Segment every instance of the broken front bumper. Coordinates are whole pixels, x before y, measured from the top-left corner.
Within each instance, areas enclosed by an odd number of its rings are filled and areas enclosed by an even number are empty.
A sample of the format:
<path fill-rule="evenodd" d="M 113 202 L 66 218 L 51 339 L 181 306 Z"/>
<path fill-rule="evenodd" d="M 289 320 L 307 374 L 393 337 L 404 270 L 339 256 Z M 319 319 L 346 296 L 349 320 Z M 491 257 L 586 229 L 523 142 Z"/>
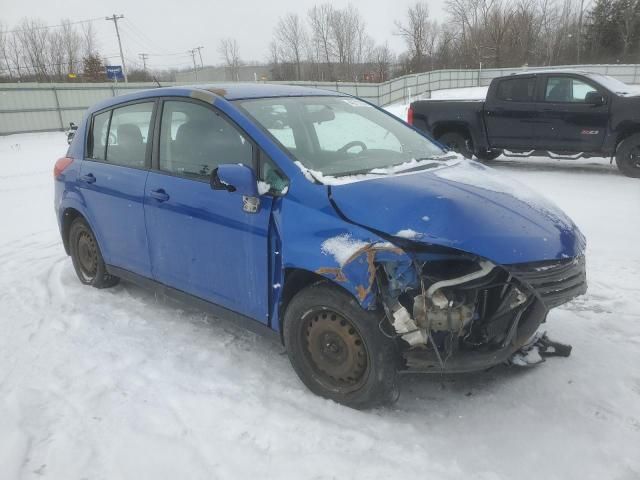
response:
<path fill-rule="evenodd" d="M 505 339 L 501 342 L 469 348 L 462 346 L 462 341 L 453 344 L 451 351 L 445 353 L 429 346 L 425 348 L 409 348 L 403 352 L 406 372 L 460 373 L 482 370 L 504 363 L 509 363 L 515 355 L 522 355 L 522 349 L 531 343 L 536 331 L 545 320 L 550 309 L 565 303 L 587 291 L 585 258 L 581 257 L 559 261 L 543 262 L 501 267 L 507 272 L 509 280 L 517 283 L 520 288 L 526 289 L 530 296 L 528 301 L 519 308 L 513 311 L 509 317 L 493 318 L 489 314 L 484 321 L 490 331 L 502 330 L 505 334 Z"/>

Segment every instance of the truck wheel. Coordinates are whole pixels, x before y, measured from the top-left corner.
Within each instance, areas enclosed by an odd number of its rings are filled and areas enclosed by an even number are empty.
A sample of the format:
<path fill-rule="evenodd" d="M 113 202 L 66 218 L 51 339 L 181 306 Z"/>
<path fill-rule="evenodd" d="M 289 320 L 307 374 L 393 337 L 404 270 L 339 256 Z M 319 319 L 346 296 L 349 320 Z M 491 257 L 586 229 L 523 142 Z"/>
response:
<path fill-rule="evenodd" d="M 450 149 L 462 155 L 466 158 L 472 159 L 473 153 L 472 142 L 469 137 L 458 132 L 447 132 L 439 136 L 437 140 L 441 143 L 445 145 Z"/>
<path fill-rule="evenodd" d="M 304 289 L 293 298 L 287 308 L 284 321 L 284 341 L 292 366 L 305 385 L 316 394 L 353 408 L 364 409 L 391 403 L 398 398 L 397 373 L 400 358 L 395 341 L 381 333 L 379 324 L 385 313 L 363 310 L 354 298 L 339 288 L 326 282 L 319 282 Z"/>
<path fill-rule="evenodd" d="M 479 161 L 491 161 L 495 159 L 500 156 L 503 152 L 501 149 L 493 149 L 488 151 L 480 152 L 476 152 L 475 154 Z"/>
<path fill-rule="evenodd" d="M 616 154 L 616 163 L 619 169 L 624 175 L 635 178 L 640 178 L 640 133 L 638 133 L 625 138 L 619 145 Z"/>
<path fill-rule="evenodd" d="M 69 243 L 72 262 L 77 275 L 81 282 L 86 285 L 90 285 L 97 288 L 108 288 L 114 286 L 119 282 L 119 278 L 107 273 L 105 264 L 95 237 L 90 227 L 83 218 L 79 217 L 74 220 L 69 230 Z"/>

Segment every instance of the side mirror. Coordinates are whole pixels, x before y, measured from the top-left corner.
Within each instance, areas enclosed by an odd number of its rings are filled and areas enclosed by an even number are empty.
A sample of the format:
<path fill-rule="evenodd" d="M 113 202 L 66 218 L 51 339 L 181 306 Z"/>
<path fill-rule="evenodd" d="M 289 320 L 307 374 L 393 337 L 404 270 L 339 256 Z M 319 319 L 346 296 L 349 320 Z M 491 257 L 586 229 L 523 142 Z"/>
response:
<path fill-rule="evenodd" d="M 230 192 L 236 192 L 244 196 L 251 197 L 258 197 L 257 180 L 254 171 L 248 166 L 240 164 L 222 164 L 212 171 L 210 182 L 211 188 L 215 190 L 226 190 Z"/>
<path fill-rule="evenodd" d="M 590 104 L 595 106 L 599 106 L 605 104 L 605 99 L 602 94 L 596 91 L 591 91 L 586 94 L 585 99 L 585 103 Z"/>

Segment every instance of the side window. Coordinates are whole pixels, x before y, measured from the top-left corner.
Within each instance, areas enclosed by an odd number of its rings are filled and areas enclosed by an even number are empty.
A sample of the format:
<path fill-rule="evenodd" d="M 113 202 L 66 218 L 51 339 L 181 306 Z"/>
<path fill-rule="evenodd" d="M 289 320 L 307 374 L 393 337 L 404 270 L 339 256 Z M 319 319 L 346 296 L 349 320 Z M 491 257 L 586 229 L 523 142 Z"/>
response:
<path fill-rule="evenodd" d="M 176 101 L 165 101 L 162 114 L 159 155 L 159 166 L 161 170 L 183 176 L 199 178 L 208 178 L 213 170 L 219 165 L 229 163 L 240 163 L 253 166 L 252 145 L 230 122 L 210 108 L 192 102 Z"/>
<path fill-rule="evenodd" d="M 260 152 L 260 164 L 258 179 L 259 183 L 258 184 L 260 194 L 269 193 L 276 195 L 281 195 L 286 194 L 289 184 L 289 180 L 284 174 L 264 152 Z"/>
<path fill-rule="evenodd" d="M 517 78 L 502 80 L 498 85 L 496 94 L 497 98 L 504 101 L 523 102 L 532 102 L 534 99 L 534 95 L 536 79 L 535 77 L 530 77 L 528 78 Z"/>
<path fill-rule="evenodd" d="M 113 109 L 109 130 L 108 141 L 106 152 L 106 162 L 118 165 L 140 168 L 145 168 L 147 141 L 149 137 L 152 115 L 154 106 L 154 102 L 146 102 Z"/>
<path fill-rule="evenodd" d="M 107 141 L 107 135 L 111 111 L 106 111 L 93 117 L 91 129 L 91 134 L 89 137 L 87 147 L 87 158 L 99 160 L 105 160 L 106 147 Z"/>
<path fill-rule="evenodd" d="M 545 93 L 545 101 L 552 102 L 584 103 L 588 93 L 597 92 L 595 88 L 583 81 L 570 77 L 548 77 Z"/>

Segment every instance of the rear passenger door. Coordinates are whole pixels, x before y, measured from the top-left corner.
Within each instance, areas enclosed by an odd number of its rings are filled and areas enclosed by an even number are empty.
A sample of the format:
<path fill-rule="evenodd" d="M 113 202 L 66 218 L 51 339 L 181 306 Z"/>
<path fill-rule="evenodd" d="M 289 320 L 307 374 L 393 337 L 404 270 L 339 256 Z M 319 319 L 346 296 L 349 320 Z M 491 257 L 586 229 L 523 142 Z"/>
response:
<path fill-rule="evenodd" d="M 106 263 L 146 276 L 151 274 L 143 207 L 144 189 L 150 163 L 151 145 L 150 141 L 154 114 L 155 100 L 129 104 L 97 113 L 92 118 L 79 178 L 79 188 L 85 203 L 89 218 Z"/>
<path fill-rule="evenodd" d="M 228 119 L 210 105 L 197 101 L 167 99 L 163 102 L 162 113 L 156 127 L 158 134 L 153 171 L 149 174 L 145 191 L 145 213 L 149 238 L 153 277 L 159 282 L 266 323 L 268 319 L 268 234 L 272 197 L 266 195 L 260 196 L 260 207 L 256 213 L 244 211 L 242 195 L 224 190 L 213 190 L 210 185 L 211 172 L 220 164 L 239 163 L 255 168 L 256 151 L 246 135 Z"/>
<path fill-rule="evenodd" d="M 536 76 L 522 76 L 518 75 L 513 78 L 507 78 L 499 81 L 492 89 L 485 104 L 485 122 L 491 147 L 529 149 L 535 147 L 534 129 L 537 115 L 537 110 L 535 98 Z"/>

